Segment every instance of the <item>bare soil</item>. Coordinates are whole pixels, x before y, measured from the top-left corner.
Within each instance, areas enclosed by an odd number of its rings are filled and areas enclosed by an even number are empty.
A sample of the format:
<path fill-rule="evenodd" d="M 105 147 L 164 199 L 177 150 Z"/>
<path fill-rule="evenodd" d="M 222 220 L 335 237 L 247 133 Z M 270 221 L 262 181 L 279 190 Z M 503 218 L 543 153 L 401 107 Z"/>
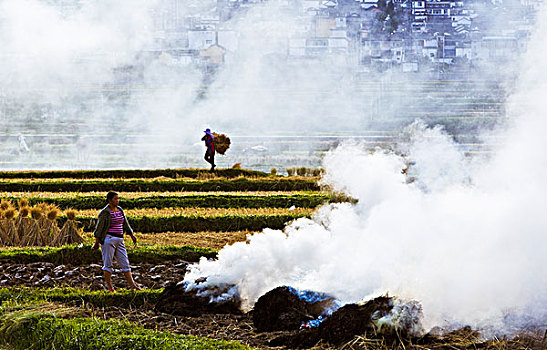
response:
<path fill-rule="evenodd" d="M 293 337 L 302 331 L 257 332 L 253 325 L 252 316 L 248 314 L 239 315 L 221 314 L 210 314 L 197 317 L 187 317 L 175 316 L 154 311 L 154 305 L 147 305 L 137 310 L 130 310 L 113 307 L 88 309 L 88 315 L 106 319 L 123 319 L 149 329 L 154 329 L 171 332 L 177 334 L 199 336 L 222 340 L 238 341 L 254 348 L 265 349 L 287 349 L 287 347 L 270 345 L 281 337 Z M 372 337 L 357 337 L 346 343 L 336 346 L 321 341 L 310 349 L 315 350 L 385 350 L 389 349 L 406 350 L 427 350 L 485 349 L 496 350 L 547 350 L 547 332 L 543 329 L 526 332 L 512 339 L 496 339 L 486 341 L 478 336 L 477 332 L 466 327 L 442 336 L 426 336 L 422 341 L 393 344 L 388 344 L 382 339 L 376 339 Z"/>
<path fill-rule="evenodd" d="M 157 311 L 154 304 L 147 304 L 138 308 L 94 307 L 87 303 L 84 313 L 104 319 L 122 319 L 133 322 L 146 328 L 172 332 L 176 334 L 202 336 L 222 340 L 238 341 L 255 348 L 270 349 L 281 349 L 285 347 L 272 346 L 281 338 L 290 338 L 303 332 L 298 330 L 287 331 L 257 332 L 251 314 L 204 314 L 196 317 L 176 316 Z M 547 350 L 547 331 L 543 329 L 536 329 L 525 332 L 515 338 L 485 341 L 470 330 L 463 329 L 452 335 L 426 337 L 421 340 L 394 346 L 386 344 L 383 340 L 358 337 L 349 342 L 336 346 L 330 345 L 323 341 L 314 346 L 314 350 L 333 349 L 386 349 L 390 348 L 407 349 L 520 349 Z M 10 264 L 3 262 L 0 266 L 0 287 L 18 286 L 37 287 L 48 287 L 63 286 L 95 290 L 105 289 L 101 265 L 95 264 L 84 266 L 58 265 L 42 262 L 26 264 Z M 141 264 L 132 267 L 135 280 L 142 287 L 150 289 L 162 288 L 172 283 L 183 280 L 188 263 L 181 260 L 165 262 L 161 264 Z M 129 288 L 120 270 L 115 270 L 113 280 L 116 288 Z"/>
<path fill-rule="evenodd" d="M 63 265 L 56 265 L 46 262 L 40 262 L 25 264 L 12 264 L 4 262 L 0 264 L 0 287 L 22 286 L 31 287 L 71 287 L 92 290 L 100 290 L 105 289 L 102 266 L 98 264 L 93 264 L 81 266 Z M 133 277 L 137 284 L 144 288 L 151 289 L 163 288 L 170 283 L 182 281 L 185 274 L 187 263 L 181 260 L 167 261 L 161 264 L 142 264 L 131 266 Z M 113 275 L 113 283 L 116 288 L 130 288 L 122 273 L 119 269 L 115 269 Z"/>

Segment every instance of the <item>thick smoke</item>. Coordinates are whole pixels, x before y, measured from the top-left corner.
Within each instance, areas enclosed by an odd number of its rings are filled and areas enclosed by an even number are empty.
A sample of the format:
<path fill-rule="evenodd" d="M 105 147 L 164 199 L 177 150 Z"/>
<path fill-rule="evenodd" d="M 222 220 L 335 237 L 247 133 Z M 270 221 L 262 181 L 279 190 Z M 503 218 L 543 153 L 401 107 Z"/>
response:
<path fill-rule="evenodd" d="M 0 0 L 0 45 L 0 117 L 3 121 L 1 131 L 7 137 L 2 154 L 17 146 L 17 134 L 24 134 L 31 149 L 30 159 L 10 158 L 15 167 L 117 167 L 202 166 L 203 145 L 197 144 L 205 127 L 233 136 L 234 145 L 225 157 L 217 157 L 221 167 L 240 162 L 245 166 L 279 167 L 319 165 L 319 156 L 305 152 L 327 147 L 304 141 L 294 148 L 304 154 L 299 158 L 291 154 L 279 156 L 282 151 L 293 151 L 290 145 L 283 144 L 267 155 L 277 157 L 273 162 L 265 156 L 248 156 L 243 149 L 262 144 L 262 137 L 272 135 L 295 136 L 326 135 L 343 137 L 388 131 L 438 109 L 443 116 L 461 117 L 460 112 L 448 111 L 443 99 L 434 94 L 423 95 L 412 79 L 428 77 L 427 72 L 405 76 L 394 70 L 379 74 L 362 72 L 355 52 L 317 56 L 313 59 L 288 57 L 290 41 L 313 31 L 313 18 L 281 1 L 268 1 L 256 4 L 220 25 L 220 32 L 238 33 L 237 40 L 226 48 L 225 62 L 212 73 L 203 75 L 203 68 L 179 58 L 171 49 L 185 49 L 185 45 L 166 37 L 175 33 L 183 42 L 185 23 L 175 23 L 171 32 L 158 29 L 156 24 L 177 12 L 180 22 L 184 22 L 186 15 L 215 15 L 216 1 L 176 1 L 172 0 L 134 1 L 92 1 Z M 238 141 L 237 136 L 247 137 L 248 145 Z M 428 111 L 412 108 L 418 104 L 427 107 Z M 473 78 L 480 81 L 483 77 L 474 74 Z"/>
<path fill-rule="evenodd" d="M 547 49 L 546 29 L 544 20 L 536 34 L 516 93 L 509 101 L 509 116 L 514 124 L 502 133 L 503 143 L 490 158 L 470 160 L 441 128 L 429 129 L 418 121 L 406 129 L 407 142 L 394 151 L 377 150 L 371 153 L 361 144 L 342 145 L 327 155 L 324 162 L 327 172 L 323 182 L 358 199 L 358 204 L 329 205 L 320 209 L 312 220 L 301 219 L 286 227 L 284 231 L 267 230 L 250 236 L 247 243 L 238 243 L 220 250 L 217 261 L 203 261 L 192 267 L 186 278 L 189 283 L 199 277 L 206 277 L 209 284 L 238 284 L 240 296 L 246 299 L 249 307 L 261 295 L 276 286 L 286 285 L 329 293 L 347 303 L 387 293 L 421 301 L 427 326 L 467 324 L 504 333 L 532 324 L 543 325 L 547 323 L 547 255 L 544 248 L 547 223 L 543 204 L 547 191 L 543 175 L 547 169 L 544 113 L 547 111 L 541 97 L 547 92 L 545 67 L 539 64 Z M 545 8 L 538 23 L 547 17 Z M 411 163 L 406 175 L 401 171 Z"/>
<path fill-rule="evenodd" d="M 3 52 L 0 72 L 1 86 L 4 91 L 17 97 L 44 97 L 36 102 L 55 103 L 76 88 L 92 87 L 110 81 L 113 68 L 133 61 L 132 53 L 140 49 L 152 40 L 150 33 L 147 29 L 150 25 L 148 12 L 151 1 L 119 1 L 114 4 L 102 1 L 86 3 L 71 13 L 64 15 L 56 8 L 42 1 L 32 0 L 11 1 L 3 0 L 0 4 L 1 15 L 0 22 L 1 26 L 0 37 Z M 44 93 L 38 95 L 36 91 Z"/>
<path fill-rule="evenodd" d="M 36 0 L 0 0 L 0 43 L 2 47 L 0 58 L 0 90 L 2 131 L 8 138 L 3 151 L 12 153 L 17 135 L 24 134 L 31 151 L 30 155 L 13 159 L 25 168 L 42 167 L 133 167 L 139 165 L 148 167 L 165 166 L 166 158 L 164 151 L 169 147 L 174 155 L 179 146 L 193 137 L 199 139 L 201 120 L 189 117 L 190 110 L 202 81 L 201 73 L 197 67 L 181 64 L 168 54 L 157 56 L 153 53 L 160 47 L 155 21 L 162 16 L 162 11 L 173 11 L 168 7 L 169 1 L 80 1 L 52 2 Z M 177 8 L 179 18 L 203 11 L 215 4 L 210 1 L 188 1 L 185 8 Z M 61 158 L 51 144 L 64 146 Z"/>

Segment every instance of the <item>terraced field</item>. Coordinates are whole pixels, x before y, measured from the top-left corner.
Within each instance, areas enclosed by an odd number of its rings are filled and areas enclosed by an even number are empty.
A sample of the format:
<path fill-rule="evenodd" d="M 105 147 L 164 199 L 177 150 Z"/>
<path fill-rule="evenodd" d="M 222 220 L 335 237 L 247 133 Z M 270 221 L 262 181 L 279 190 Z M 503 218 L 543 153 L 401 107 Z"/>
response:
<path fill-rule="evenodd" d="M 425 80 L 422 72 L 414 76 L 394 76 L 378 81 L 368 74 L 351 80 L 345 91 L 351 91 L 352 109 L 341 113 L 336 95 L 322 87 L 291 88 L 275 89 L 269 92 L 273 100 L 298 102 L 295 104 L 286 103 L 286 109 L 272 111 L 271 119 L 277 119 L 276 115 L 285 115 L 287 123 L 281 122 L 273 123 L 271 131 L 266 128 L 258 133 L 233 132 L 230 136 L 233 144 L 226 156 L 217 158 L 220 167 L 229 167 L 240 161 L 246 167 L 268 171 L 273 167 L 284 173 L 288 167 L 301 166 L 318 167 L 325 152 L 345 140 L 351 139 L 368 145 L 372 148 L 397 141 L 399 128 L 419 118 L 431 125 L 443 124 L 459 142 L 469 144 L 470 151 L 475 151 L 484 140 L 476 140 L 477 130 L 497 125 L 505 120 L 505 102 L 512 85 L 498 80 L 441 80 L 437 77 Z M 42 107 L 57 111 L 58 117 L 43 119 L 39 108 L 23 108 L 20 101 L 0 97 L 0 115 L 10 116 L 0 129 L 0 160 L 4 169 L 93 168 L 184 166 L 188 167 L 203 166 L 203 145 L 195 146 L 201 136 L 194 138 L 164 138 L 172 133 L 169 124 L 152 132 L 143 130 L 141 123 L 127 123 L 122 133 L 104 134 L 100 121 L 102 114 L 93 108 L 86 108 L 72 114 L 64 103 L 73 104 L 67 101 Z M 317 100 L 327 104 L 324 97 L 329 97 L 329 105 L 321 111 L 321 117 L 330 123 L 308 123 L 305 134 L 299 129 L 292 129 L 292 120 L 301 118 L 301 111 L 316 111 Z M 96 106 L 111 95 L 110 87 L 98 86 L 92 94 L 86 87 L 80 97 L 83 105 Z M 23 134 L 30 149 L 30 154 L 20 154 L 18 150 L 18 133 Z M 138 96 L 143 93 L 141 86 L 117 86 L 120 91 Z M 232 91 L 218 97 L 227 101 L 237 99 L 240 91 Z M 175 176 L 171 174 L 157 175 L 158 171 L 142 171 L 138 177 Z M 108 176 L 109 172 L 90 170 L 88 175 L 96 178 Z M 125 176 L 129 178 L 132 171 L 127 169 Z M 56 176 L 62 177 L 63 173 L 55 172 Z M 464 75 L 470 79 L 476 74 Z M 183 178 L 188 176 L 178 171 Z M 49 178 L 53 174 L 42 174 Z M 294 96 L 304 96 L 300 100 Z"/>
<path fill-rule="evenodd" d="M 46 348 L 46 343 L 62 349 L 73 348 L 70 339 L 74 337 L 84 348 L 149 348 L 244 349 L 246 344 L 256 347 L 268 347 L 266 337 L 258 336 L 245 326 L 249 316 L 233 315 L 216 315 L 195 319 L 178 319 L 168 315 L 158 315 L 153 308 L 164 287 L 183 279 L 187 265 L 202 257 L 213 258 L 224 245 L 246 240 L 247 235 L 267 227 L 283 228 L 286 223 L 298 218 L 311 216 L 315 208 L 323 203 L 345 200 L 320 189 L 317 183 L 318 178 L 302 177 L 285 178 L 252 171 L 219 171 L 215 176 L 195 170 L 156 171 L 72 172 L 0 172 L 0 197 L 15 204 L 22 198 L 28 199 L 31 206 L 43 203 L 56 205 L 62 210 L 57 222 L 60 227 L 66 220 L 65 209 L 77 209 L 76 219 L 83 230 L 84 244 L 59 247 L 5 247 L 0 250 L 0 297 L 3 302 L 0 311 L 0 328 L 10 324 L 9 331 L 0 331 L 0 342 L 11 348 Z M 100 252 L 91 248 L 93 240 L 92 232 L 99 211 L 105 204 L 104 198 L 107 190 L 119 191 L 120 203 L 136 233 L 139 242 L 135 247 L 130 239 L 126 242 L 135 280 L 145 290 L 139 293 L 123 290 L 128 286 L 120 272 L 115 272 L 113 278 L 118 291 L 113 294 L 106 292 L 102 276 Z M 85 334 L 120 326 L 129 333 L 115 332 L 99 347 L 99 340 Z M 41 331 L 41 337 L 16 326 L 23 322 Z M 164 325 L 170 332 L 157 332 L 156 327 Z"/>
<path fill-rule="evenodd" d="M 76 208 L 76 219 L 83 230 L 84 243 L 57 247 L 4 247 L 0 249 L 0 349 L 110 349 L 115 350 L 148 349 L 280 349 L 278 340 L 308 334 L 304 331 L 257 331 L 251 312 L 205 313 L 191 317 L 167 313 L 171 300 L 168 292 L 176 289 L 175 285 L 184 278 L 188 265 L 202 258 L 215 259 L 219 250 L 225 245 L 246 240 L 247 235 L 267 227 L 278 228 L 295 219 L 312 215 L 315 208 L 323 203 L 353 200 L 342 196 L 319 190 L 318 178 L 269 176 L 263 173 L 241 171 L 235 176 L 219 171 L 215 177 L 188 170 L 184 179 L 179 176 L 182 171 L 164 172 L 160 179 L 144 170 L 142 178 L 136 171 L 112 175 L 89 172 L 0 173 L 0 197 L 15 204 L 22 198 L 27 198 L 32 206 L 41 203 L 54 204 L 62 209 L 58 224 L 71 219 L 65 213 L 68 208 Z M 119 190 L 121 202 L 138 238 L 137 246 L 127 239 L 128 254 L 135 280 L 145 290 L 131 291 L 119 270 L 114 271 L 113 277 L 116 293 L 105 291 L 100 252 L 92 249 L 92 232 L 98 212 L 104 205 L 105 190 Z M 389 344 L 382 338 L 366 334 L 336 346 L 319 342 L 312 349 L 457 349 L 461 348 L 510 349 L 544 349 L 544 334 L 530 332 L 511 339 L 496 339 L 485 341 L 474 330 L 463 328 L 440 338 L 431 336 L 412 340 L 398 340 Z M 193 182 L 199 188 L 211 188 L 211 182 L 216 184 L 215 190 L 165 189 L 164 184 L 184 182 Z M 101 190 L 88 191 L 74 190 L 74 183 L 101 183 Z M 11 186 L 15 184 L 36 184 L 38 188 L 14 190 Z M 15 218 L 8 218 L 1 202 L 2 227 Z M 267 189 L 256 189 L 249 184 L 268 183 Z M 123 185 L 136 182 L 141 185 L 133 191 Z M 45 184 L 55 184 L 46 192 L 38 189 Z M 278 188 L 290 183 L 294 190 Z M 246 185 L 234 190 L 233 183 Z"/>

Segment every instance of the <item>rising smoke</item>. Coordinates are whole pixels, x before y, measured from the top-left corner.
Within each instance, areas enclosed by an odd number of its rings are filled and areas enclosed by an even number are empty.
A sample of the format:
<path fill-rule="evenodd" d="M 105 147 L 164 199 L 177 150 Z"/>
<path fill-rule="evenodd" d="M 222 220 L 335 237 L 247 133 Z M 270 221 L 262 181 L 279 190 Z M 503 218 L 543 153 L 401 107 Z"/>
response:
<path fill-rule="evenodd" d="M 311 18 L 279 1 L 266 1 L 240 13 L 221 25 L 222 29 L 239 33 L 237 48 L 228 50 L 224 64 L 212 76 L 204 76 L 200 67 L 183 62 L 168 51 L 158 54 L 164 47 L 157 41 L 167 40 L 155 24 L 162 13 L 177 11 L 179 18 L 196 14 L 213 14 L 217 1 L 175 1 L 165 0 L 143 1 L 90 1 L 0 0 L 0 44 L 3 49 L 0 58 L 0 115 L 3 135 L 7 136 L 2 153 L 13 151 L 18 134 L 24 134 L 31 149 L 37 155 L 29 159 L 9 158 L 17 167 L 98 168 L 189 166 L 202 165 L 203 145 L 198 144 L 203 129 L 209 127 L 232 136 L 253 137 L 250 146 L 261 144 L 261 137 L 271 135 L 308 135 L 326 134 L 345 137 L 366 134 L 375 130 L 389 131 L 435 110 L 460 117 L 437 96 L 423 95 L 413 80 L 423 74 L 406 77 L 393 70 L 377 75 L 358 71 L 357 58 L 345 54 L 305 59 L 287 60 L 288 40 L 313 24 Z M 219 157 L 220 167 L 242 162 L 244 167 L 254 165 L 237 141 L 225 158 Z M 318 148 L 304 141 L 297 151 L 304 151 L 302 158 L 284 159 L 284 166 L 319 165 L 318 158 L 304 153 Z M 264 167 L 276 166 L 263 157 Z M 111 128 L 111 120 L 116 120 L 116 129 Z M 421 109 L 415 106 L 427 106 L 428 113 Z M 58 10 L 62 4 L 70 9 Z M 480 82 L 480 74 L 472 77 Z M 65 145 L 62 153 L 59 144 Z"/>
<path fill-rule="evenodd" d="M 185 279 L 191 289 L 196 278 L 207 277 L 207 284 L 236 284 L 240 295 L 250 308 L 260 295 L 279 285 L 326 292 L 345 302 L 353 302 L 387 293 L 422 302 L 426 326 L 456 326 L 466 324 L 507 334 L 530 325 L 545 325 L 547 321 L 547 255 L 544 248 L 547 223 L 543 204 L 547 189 L 543 176 L 547 168 L 544 114 L 546 110 L 541 98 L 547 90 L 545 66 L 538 63 L 546 55 L 547 41 L 545 36 L 547 21 L 543 21 L 533 38 L 516 93 L 510 98 L 508 110 L 512 125 L 500 132 L 503 143 L 490 158 L 469 160 L 441 128 L 429 128 L 417 121 L 405 130 L 407 141 L 392 151 L 381 150 L 371 153 L 361 144 L 345 144 L 330 152 L 323 161 L 326 169 L 325 183 L 358 199 L 358 204 L 329 205 L 320 209 L 312 220 L 300 219 L 280 231 L 269 230 L 249 236 L 248 243 L 237 243 L 220 251 L 216 261 L 203 260 L 191 268 Z M 545 7 L 538 22 L 547 17 Z M 412 163 L 406 175 L 401 172 Z"/>

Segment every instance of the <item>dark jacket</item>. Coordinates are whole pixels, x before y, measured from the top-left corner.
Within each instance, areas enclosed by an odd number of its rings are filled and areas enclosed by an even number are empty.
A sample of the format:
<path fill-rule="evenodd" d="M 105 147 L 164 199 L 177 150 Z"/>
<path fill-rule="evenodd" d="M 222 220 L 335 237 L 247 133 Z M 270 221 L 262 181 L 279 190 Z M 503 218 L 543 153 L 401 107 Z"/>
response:
<path fill-rule="evenodd" d="M 208 151 L 213 152 L 215 152 L 214 139 L 215 138 L 211 135 L 207 134 L 203 136 L 201 140 L 204 141 Z"/>
<path fill-rule="evenodd" d="M 99 213 L 97 222 L 96 227 L 94 231 L 94 236 L 98 238 L 101 245 L 104 244 L 104 241 L 110 227 L 111 220 L 110 209 L 109 205 L 106 205 Z M 121 211 L 124 218 L 123 227 L 123 231 L 129 235 L 133 235 L 133 230 L 129 224 L 124 212 L 120 206 L 116 207 Z"/>

